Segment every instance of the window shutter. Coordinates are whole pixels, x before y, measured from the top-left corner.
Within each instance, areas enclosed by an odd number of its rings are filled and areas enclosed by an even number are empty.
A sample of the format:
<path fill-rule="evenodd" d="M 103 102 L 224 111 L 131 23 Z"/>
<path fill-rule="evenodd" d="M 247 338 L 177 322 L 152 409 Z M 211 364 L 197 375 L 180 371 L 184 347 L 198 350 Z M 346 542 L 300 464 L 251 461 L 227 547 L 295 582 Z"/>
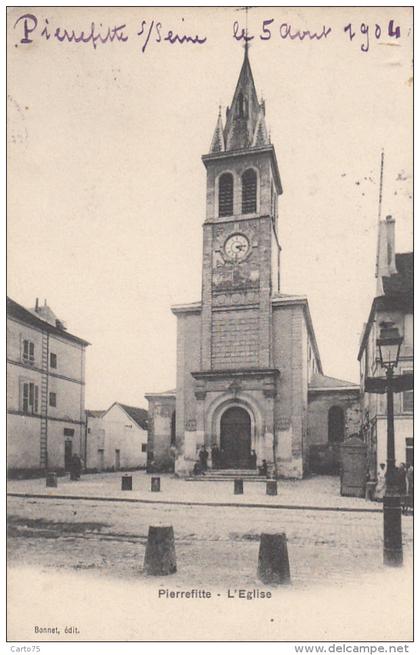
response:
<path fill-rule="evenodd" d="M 252 169 L 248 169 L 243 173 L 242 178 L 242 213 L 246 214 L 249 213 L 253 213 L 257 211 L 257 177 L 256 172 Z"/>
<path fill-rule="evenodd" d="M 38 413 L 38 386 L 34 385 L 34 413 Z"/>
<path fill-rule="evenodd" d="M 219 181 L 219 216 L 231 216 L 233 213 L 233 175 L 229 173 L 225 173 L 220 176 Z"/>
<path fill-rule="evenodd" d="M 27 413 L 28 411 L 29 390 L 29 386 L 28 383 L 23 383 L 22 388 L 23 393 L 22 396 L 22 406 L 23 412 Z"/>

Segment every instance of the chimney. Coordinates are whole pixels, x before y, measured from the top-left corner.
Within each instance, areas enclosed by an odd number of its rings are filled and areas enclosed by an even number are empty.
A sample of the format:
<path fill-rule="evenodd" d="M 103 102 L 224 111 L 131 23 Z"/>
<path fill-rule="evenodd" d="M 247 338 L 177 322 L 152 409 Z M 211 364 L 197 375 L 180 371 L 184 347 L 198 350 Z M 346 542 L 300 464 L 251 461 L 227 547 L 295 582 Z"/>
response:
<path fill-rule="evenodd" d="M 382 281 L 382 277 L 389 277 L 397 273 L 395 262 L 395 220 L 389 214 L 384 221 L 380 221 L 378 227 L 378 244 L 377 249 L 376 272 L 377 284 L 376 297 L 384 295 Z"/>
<path fill-rule="evenodd" d="M 35 306 L 35 311 L 38 312 L 39 310 L 39 299 L 37 296 Z"/>
<path fill-rule="evenodd" d="M 393 275 L 397 273 L 395 261 L 395 220 L 390 214 L 386 218 L 386 232 L 387 254 L 388 275 Z"/>

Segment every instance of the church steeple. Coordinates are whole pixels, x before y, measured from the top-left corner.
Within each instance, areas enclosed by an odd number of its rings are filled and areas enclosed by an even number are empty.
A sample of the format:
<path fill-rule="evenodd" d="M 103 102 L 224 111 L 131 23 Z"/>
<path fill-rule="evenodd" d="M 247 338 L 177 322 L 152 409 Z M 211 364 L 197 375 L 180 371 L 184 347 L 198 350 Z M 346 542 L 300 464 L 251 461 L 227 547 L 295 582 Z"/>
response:
<path fill-rule="evenodd" d="M 221 115 L 221 108 L 219 105 L 219 112 L 216 126 L 210 148 L 211 153 L 221 152 L 225 151 L 225 147 L 223 125 Z"/>
<path fill-rule="evenodd" d="M 267 129 L 265 125 L 264 108 L 263 103 L 259 103 L 256 91 L 248 54 L 248 48 L 246 43 L 243 62 L 231 105 L 227 110 L 226 123 L 224 131 L 224 141 L 226 151 L 233 150 L 240 150 L 250 148 L 256 145 L 268 145 Z"/>

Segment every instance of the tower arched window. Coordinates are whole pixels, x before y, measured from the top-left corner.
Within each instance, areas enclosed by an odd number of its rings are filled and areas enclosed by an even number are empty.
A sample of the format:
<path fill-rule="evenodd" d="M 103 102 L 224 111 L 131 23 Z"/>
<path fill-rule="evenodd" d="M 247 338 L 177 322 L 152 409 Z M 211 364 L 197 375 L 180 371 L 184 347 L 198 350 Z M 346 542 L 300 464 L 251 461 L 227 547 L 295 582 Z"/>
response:
<path fill-rule="evenodd" d="M 242 178 L 242 214 L 255 213 L 257 210 L 257 175 L 254 169 L 248 169 L 243 173 Z"/>
<path fill-rule="evenodd" d="M 219 179 L 219 216 L 231 216 L 233 213 L 233 177 L 231 173 L 223 173 Z"/>

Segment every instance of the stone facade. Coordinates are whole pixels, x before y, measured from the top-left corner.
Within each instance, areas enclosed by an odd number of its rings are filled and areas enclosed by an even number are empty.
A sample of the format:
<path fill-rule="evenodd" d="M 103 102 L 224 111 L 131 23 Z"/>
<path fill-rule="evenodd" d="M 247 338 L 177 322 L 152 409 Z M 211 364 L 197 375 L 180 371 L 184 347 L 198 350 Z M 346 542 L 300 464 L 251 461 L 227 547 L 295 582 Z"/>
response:
<path fill-rule="evenodd" d="M 7 311 L 7 381 L 8 395 L 7 400 L 8 422 L 8 471 L 11 476 L 42 473 L 48 469 L 60 472 L 64 470 L 71 454 L 77 453 L 84 458 L 85 430 L 85 349 L 89 343 L 68 333 L 46 305 L 30 311 L 8 298 Z"/>
<path fill-rule="evenodd" d="M 359 435 L 361 426 L 360 397 L 360 389 L 357 385 L 339 386 L 329 388 L 325 386 L 317 386 L 317 376 L 309 386 L 308 429 L 309 461 L 309 467 L 312 472 L 323 473 L 336 473 L 340 470 L 341 458 L 341 446 L 343 442 L 353 435 Z"/>
<path fill-rule="evenodd" d="M 259 466 L 266 462 L 270 473 L 279 477 L 300 478 L 310 469 L 308 387 L 312 377 L 323 373 L 307 300 L 304 296 L 285 295 L 280 292 L 280 259 L 278 199 L 282 189 L 275 151 L 269 140 L 265 123 L 265 106 L 258 101 L 246 50 L 242 68 L 231 106 L 228 110 L 225 128 L 219 113 L 210 153 L 202 157 L 207 173 L 206 216 L 203 228 L 202 294 L 200 303 L 173 306 L 172 310 L 177 318 L 177 367 L 176 394 L 149 394 L 149 446 L 155 465 L 163 467 L 170 458 L 170 443 L 175 449 L 175 471 L 182 475 L 190 474 L 204 445 L 209 454 L 208 465 L 223 468 L 247 468 L 248 460 Z M 170 417 L 175 408 L 175 437 L 170 438 Z M 212 462 L 212 450 L 218 461 Z"/>

